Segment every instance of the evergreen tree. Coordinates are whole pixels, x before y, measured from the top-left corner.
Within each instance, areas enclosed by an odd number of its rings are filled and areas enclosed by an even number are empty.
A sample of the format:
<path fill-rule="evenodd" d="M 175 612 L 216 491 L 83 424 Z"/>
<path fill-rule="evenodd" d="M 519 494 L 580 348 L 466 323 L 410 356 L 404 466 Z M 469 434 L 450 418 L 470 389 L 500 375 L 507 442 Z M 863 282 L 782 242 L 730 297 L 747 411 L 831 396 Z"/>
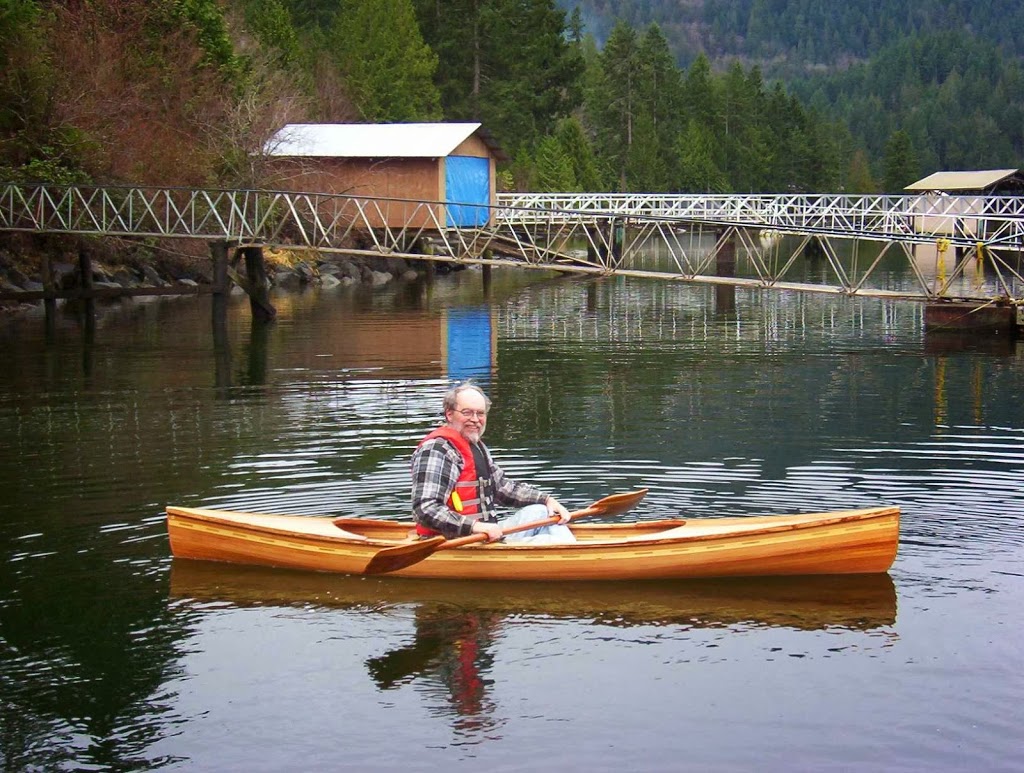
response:
<path fill-rule="evenodd" d="M 851 159 L 846 177 L 847 181 L 845 188 L 848 193 L 853 194 L 872 193 L 877 192 L 878 187 L 872 175 L 867 155 L 864 150 L 859 148 L 854 153 Z"/>
<path fill-rule="evenodd" d="M 891 135 L 885 149 L 885 161 L 884 188 L 886 193 L 902 193 L 904 187 L 918 179 L 918 167 L 909 136 L 904 130 L 898 130 Z"/>
<path fill-rule="evenodd" d="M 716 162 L 717 150 L 715 138 L 709 128 L 700 124 L 696 119 L 691 119 L 684 133 L 680 135 L 677 144 L 677 154 L 679 158 L 678 175 L 675 186 L 680 192 L 703 193 L 722 193 L 730 190 L 727 178 Z"/>
<path fill-rule="evenodd" d="M 633 141 L 626 156 L 625 176 L 630 192 L 665 192 L 669 186 L 668 174 L 661 150 L 654 118 L 649 111 L 644 110 L 639 112 L 635 120 Z"/>
<path fill-rule="evenodd" d="M 585 192 L 597 192 L 602 190 L 601 178 L 591 145 L 587 138 L 580 120 L 575 116 L 570 116 L 559 123 L 555 135 L 566 155 L 572 164 L 573 174 L 578 190 Z"/>
<path fill-rule="evenodd" d="M 619 181 L 619 190 L 627 190 L 626 163 L 633 140 L 633 130 L 639 99 L 638 90 L 639 72 L 638 43 L 635 30 L 624 22 L 619 22 L 613 29 L 599 58 L 599 68 L 588 102 L 590 120 L 596 131 L 597 147 L 600 155 L 605 156 Z"/>
<path fill-rule="evenodd" d="M 684 124 L 680 113 L 684 100 L 681 74 L 670 52 L 666 38 L 658 25 L 650 25 L 639 42 L 637 94 L 639 102 L 651 118 L 659 147 L 665 155 Z"/>
<path fill-rule="evenodd" d="M 536 190 L 536 174 L 533 161 L 525 147 L 520 147 L 515 156 L 510 170 L 513 178 L 515 190 L 523 192 Z"/>
<path fill-rule="evenodd" d="M 440 63 L 437 80 L 445 116 L 452 120 L 477 120 L 483 122 L 513 156 L 520 147 L 532 147 L 579 103 L 580 96 L 575 88 L 584 66 L 579 49 L 566 39 L 565 16 L 550 0 L 445 0 L 416 0 L 415 5 L 425 39 L 438 55 Z"/>
<path fill-rule="evenodd" d="M 378 0 L 370 4 L 358 0 L 343 0 L 332 27 L 330 41 L 337 61 L 345 77 L 348 90 L 364 119 L 370 122 L 393 121 L 428 121 L 441 119 L 439 95 L 432 81 L 438 58 L 422 40 L 410 0 Z"/>
<path fill-rule="evenodd" d="M 275 50 L 280 64 L 286 67 L 300 64 L 304 59 L 302 45 L 292 21 L 288 8 L 279 0 L 252 0 L 245 7 L 245 15 L 247 26 L 253 31 L 263 44 Z"/>
<path fill-rule="evenodd" d="M 686 74 L 684 82 L 685 116 L 697 120 L 701 125 L 711 128 L 716 128 L 719 112 L 712 79 L 711 65 L 707 57 L 702 53 L 692 63 Z"/>
<path fill-rule="evenodd" d="M 535 191 L 558 193 L 563 192 L 574 192 L 580 190 L 574 174 L 572 161 L 557 138 L 549 136 L 542 139 L 539 144 L 536 156 L 536 166 Z"/>

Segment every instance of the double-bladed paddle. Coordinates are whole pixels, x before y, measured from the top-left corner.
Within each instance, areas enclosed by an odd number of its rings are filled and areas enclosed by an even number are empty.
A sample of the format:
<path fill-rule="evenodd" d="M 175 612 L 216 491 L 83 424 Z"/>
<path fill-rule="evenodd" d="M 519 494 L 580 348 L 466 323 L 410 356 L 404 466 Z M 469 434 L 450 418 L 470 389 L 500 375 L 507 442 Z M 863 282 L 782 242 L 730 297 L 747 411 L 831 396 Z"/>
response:
<path fill-rule="evenodd" d="M 370 560 L 362 573 L 370 575 L 393 572 L 419 562 L 438 551 L 486 541 L 488 535 L 481 533 L 476 533 L 471 535 L 449 540 L 439 536 L 416 542 L 381 549 Z M 638 504 L 649 490 L 645 488 L 630 492 L 618 493 L 602 498 L 584 509 L 570 513 L 570 520 L 592 515 L 614 516 L 626 512 Z M 559 516 L 551 516 L 545 519 L 508 528 L 503 535 L 555 524 L 559 521 Z"/>

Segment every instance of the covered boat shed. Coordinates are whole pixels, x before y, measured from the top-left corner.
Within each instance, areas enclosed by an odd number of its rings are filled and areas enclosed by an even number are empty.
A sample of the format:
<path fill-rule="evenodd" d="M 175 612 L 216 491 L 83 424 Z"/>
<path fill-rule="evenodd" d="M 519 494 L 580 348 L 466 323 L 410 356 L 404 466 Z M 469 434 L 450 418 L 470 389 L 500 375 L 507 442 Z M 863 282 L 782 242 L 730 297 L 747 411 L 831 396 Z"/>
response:
<path fill-rule="evenodd" d="M 978 216 L 984 214 L 990 203 L 986 199 L 993 196 L 1024 196 L 1024 174 L 1018 169 L 989 170 L 936 172 L 905 187 L 905 192 L 921 194 L 915 205 L 914 229 L 919 233 L 966 236 L 983 239 L 983 222 Z"/>
<path fill-rule="evenodd" d="M 1024 195 L 1024 173 L 1017 169 L 997 169 L 995 170 L 960 171 L 944 171 L 936 172 L 907 186 L 905 190 L 912 193 L 925 192 L 945 193 L 951 195 Z"/>
<path fill-rule="evenodd" d="M 278 179 L 290 190 L 341 194 L 374 200 L 369 221 L 373 226 L 430 228 L 434 222 L 449 227 L 478 227 L 488 224 L 495 201 L 495 164 L 508 158 L 480 123 L 414 123 L 364 124 L 288 124 L 276 133 L 265 147 Z M 437 202 L 429 211 L 421 202 Z"/>

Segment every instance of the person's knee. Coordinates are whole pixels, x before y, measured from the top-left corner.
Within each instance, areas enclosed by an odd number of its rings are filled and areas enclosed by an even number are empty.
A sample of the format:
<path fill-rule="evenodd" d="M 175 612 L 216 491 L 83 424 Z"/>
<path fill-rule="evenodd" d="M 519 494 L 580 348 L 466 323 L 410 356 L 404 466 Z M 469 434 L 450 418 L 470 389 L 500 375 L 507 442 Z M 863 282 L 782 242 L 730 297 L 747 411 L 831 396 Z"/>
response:
<path fill-rule="evenodd" d="M 542 520 L 547 517 L 548 513 L 546 505 L 542 504 L 527 505 L 517 513 L 517 517 L 521 518 L 523 523 L 538 520 Z"/>

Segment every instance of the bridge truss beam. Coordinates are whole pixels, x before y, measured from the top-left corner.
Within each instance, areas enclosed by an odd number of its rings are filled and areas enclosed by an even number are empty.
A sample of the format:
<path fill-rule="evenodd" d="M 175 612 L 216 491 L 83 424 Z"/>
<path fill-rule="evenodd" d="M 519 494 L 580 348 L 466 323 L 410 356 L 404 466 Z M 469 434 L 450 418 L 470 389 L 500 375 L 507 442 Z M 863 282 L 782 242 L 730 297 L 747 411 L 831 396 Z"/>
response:
<path fill-rule="evenodd" d="M 501 194 L 480 228 L 455 228 L 446 221 L 447 203 L 296 192 L 0 184 L 0 230 L 230 241 L 240 246 L 265 244 L 288 248 L 414 259 L 515 266 L 604 275 L 626 275 L 667 280 L 852 295 L 1024 304 L 1021 252 L 1024 247 L 1024 197 L 940 196 L 559 194 Z M 891 253 L 906 260 L 917 285 L 913 290 L 888 288 L 881 266 Z M 812 252 L 825 258 L 827 282 L 796 281 L 793 277 L 799 258 Z M 917 250 L 934 247 L 938 258 L 957 257 L 948 269 L 924 272 Z M 748 273 L 738 276 L 721 268 L 733 260 L 736 250 Z"/>

